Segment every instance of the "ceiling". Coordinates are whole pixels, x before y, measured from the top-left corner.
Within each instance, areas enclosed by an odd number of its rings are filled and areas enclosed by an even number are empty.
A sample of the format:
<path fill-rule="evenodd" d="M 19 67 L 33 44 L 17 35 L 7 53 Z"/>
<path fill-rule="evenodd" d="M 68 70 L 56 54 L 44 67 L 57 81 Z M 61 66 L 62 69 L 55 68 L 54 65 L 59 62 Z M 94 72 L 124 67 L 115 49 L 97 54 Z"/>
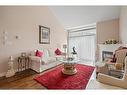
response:
<path fill-rule="evenodd" d="M 70 28 L 79 26 L 86 25 L 94 23 L 101 21 L 113 19 L 119 18 L 120 12 L 121 7 L 119 6 L 51 6 L 49 7 L 54 14 L 62 24 L 63 24 L 64 28 Z"/>

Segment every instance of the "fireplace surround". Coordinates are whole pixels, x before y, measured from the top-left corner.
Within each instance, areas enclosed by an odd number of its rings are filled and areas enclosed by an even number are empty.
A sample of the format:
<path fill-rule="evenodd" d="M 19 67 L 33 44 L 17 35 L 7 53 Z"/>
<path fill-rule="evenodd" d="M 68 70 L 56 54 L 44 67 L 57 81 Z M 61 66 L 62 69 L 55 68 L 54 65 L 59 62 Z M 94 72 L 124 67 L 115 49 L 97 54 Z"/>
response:
<path fill-rule="evenodd" d="M 112 58 L 113 54 L 113 52 L 109 51 L 102 51 L 102 61 L 106 61 L 108 59 Z"/>
<path fill-rule="evenodd" d="M 99 50 L 99 61 L 103 61 L 107 58 L 113 57 L 112 56 L 116 49 L 117 49 L 121 46 L 123 45 L 121 44 L 98 44 Z"/>

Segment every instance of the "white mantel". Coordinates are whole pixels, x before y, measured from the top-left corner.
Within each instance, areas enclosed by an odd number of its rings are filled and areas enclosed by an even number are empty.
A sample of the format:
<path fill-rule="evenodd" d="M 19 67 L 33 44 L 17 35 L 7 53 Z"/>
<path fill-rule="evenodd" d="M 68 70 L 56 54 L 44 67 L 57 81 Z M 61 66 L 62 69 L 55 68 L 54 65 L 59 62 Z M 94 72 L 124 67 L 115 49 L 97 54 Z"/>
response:
<path fill-rule="evenodd" d="M 102 61 L 102 51 L 107 51 L 115 53 L 113 52 L 121 46 L 124 46 L 121 44 L 98 44 L 99 50 L 99 61 Z"/>

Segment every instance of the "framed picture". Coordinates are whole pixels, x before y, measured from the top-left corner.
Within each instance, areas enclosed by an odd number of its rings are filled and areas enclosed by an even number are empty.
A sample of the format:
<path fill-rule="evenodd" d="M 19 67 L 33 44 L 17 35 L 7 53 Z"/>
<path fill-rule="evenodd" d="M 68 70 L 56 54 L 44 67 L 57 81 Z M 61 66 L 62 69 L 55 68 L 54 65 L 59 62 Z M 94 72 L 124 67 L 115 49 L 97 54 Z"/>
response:
<path fill-rule="evenodd" d="M 50 44 L 50 28 L 39 25 L 39 43 L 42 44 Z"/>

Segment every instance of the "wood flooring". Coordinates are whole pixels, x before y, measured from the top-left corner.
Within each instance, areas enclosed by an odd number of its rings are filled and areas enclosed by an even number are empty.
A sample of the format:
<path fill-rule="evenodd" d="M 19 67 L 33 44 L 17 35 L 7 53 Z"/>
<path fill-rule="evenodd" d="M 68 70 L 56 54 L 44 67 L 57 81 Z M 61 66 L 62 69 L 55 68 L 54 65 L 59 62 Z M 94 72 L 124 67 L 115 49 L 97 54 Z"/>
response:
<path fill-rule="evenodd" d="M 16 75 L 12 77 L 8 78 L 4 77 L 0 78 L 0 89 L 47 89 L 45 87 L 38 83 L 34 80 L 33 79 L 35 76 L 40 75 L 34 71 L 30 69 L 23 71 L 19 73 L 16 73 Z"/>

